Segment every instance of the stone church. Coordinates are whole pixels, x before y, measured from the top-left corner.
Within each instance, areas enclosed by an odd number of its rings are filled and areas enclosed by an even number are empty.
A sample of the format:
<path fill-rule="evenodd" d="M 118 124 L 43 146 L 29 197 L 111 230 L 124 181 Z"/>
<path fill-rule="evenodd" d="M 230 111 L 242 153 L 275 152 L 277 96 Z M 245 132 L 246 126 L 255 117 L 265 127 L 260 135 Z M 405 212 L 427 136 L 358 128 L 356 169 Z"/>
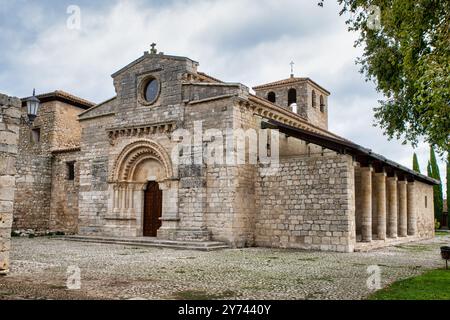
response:
<path fill-rule="evenodd" d="M 241 84 L 224 82 L 199 71 L 197 62 L 185 57 L 166 55 L 153 49 L 112 75 L 116 96 L 98 105 L 61 91 L 38 95 L 41 104 L 38 115 L 32 126 L 20 125 L 13 223 L 14 230 L 58 231 L 86 237 L 141 238 L 195 242 L 218 241 L 233 247 L 257 246 L 349 252 L 434 237 L 433 186 L 436 182 L 350 141 L 328 131 L 329 92 L 310 78 L 292 77 L 254 87 L 253 91 Z M 278 154 L 279 162 L 276 173 L 267 175 L 263 162 L 231 164 L 187 163 L 174 161 L 173 151 L 180 141 L 174 134 L 178 130 L 195 131 L 195 123 L 201 123 L 203 130 L 212 129 L 219 132 L 279 132 L 277 150 L 267 141 L 268 153 Z M 214 139 L 204 137 L 195 146 L 206 148 Z M 191 153 L 180 152 L 180 157 L 191 157 Z M 26 114 L 24 98 L 22 112 Z M 249 142 L 245 149 L 253 147 Z M 232 137 L 231 148 L 235 150 Z"/>

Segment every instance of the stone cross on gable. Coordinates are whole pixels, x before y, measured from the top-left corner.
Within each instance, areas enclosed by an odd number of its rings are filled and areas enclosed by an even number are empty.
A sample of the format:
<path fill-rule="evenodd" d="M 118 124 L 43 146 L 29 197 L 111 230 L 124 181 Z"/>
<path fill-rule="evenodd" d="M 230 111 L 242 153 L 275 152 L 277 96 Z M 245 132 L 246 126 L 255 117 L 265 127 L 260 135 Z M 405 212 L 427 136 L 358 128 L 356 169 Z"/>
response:
<path fill-rule="evenodd" d="M 151 48 L 150 52 L 151 54 L 155 54 L 157 53 L 156 44 L 157 43 L 153 43 L 151 44 Z"/>

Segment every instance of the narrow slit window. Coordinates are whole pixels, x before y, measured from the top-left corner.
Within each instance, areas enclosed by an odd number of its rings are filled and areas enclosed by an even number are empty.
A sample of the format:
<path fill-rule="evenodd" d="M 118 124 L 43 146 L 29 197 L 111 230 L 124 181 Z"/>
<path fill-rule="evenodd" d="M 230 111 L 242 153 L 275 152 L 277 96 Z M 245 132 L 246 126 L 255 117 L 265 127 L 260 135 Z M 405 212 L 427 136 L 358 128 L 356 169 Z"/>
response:
<path fill-rule="evenodd" d="M 297 93 L 296 89 L 293 89 L 293 88 L 288 91 L 288 107 L 290 107 L 293 103 L 297 103 Z"/>
<path fill-rule="evenodd" d="M 75 162 L 67 162 L 67 180 L 70 181 L 74 181 L 75 179 Z"/>
<path fill-rule="evenodd" d="M 320 110 L 322 113 L 325 112 L 325 105 L 324 98 L 321 94 L 320 99 Z"/>
<path fill-rule="evenodd" d="M 31 138 L 32 142 L 36 144 L 40 142 L 41 136 L 41 132 L 40 128 L 34 128 L 33 130 L 32 128 L 31 134 Z"/>

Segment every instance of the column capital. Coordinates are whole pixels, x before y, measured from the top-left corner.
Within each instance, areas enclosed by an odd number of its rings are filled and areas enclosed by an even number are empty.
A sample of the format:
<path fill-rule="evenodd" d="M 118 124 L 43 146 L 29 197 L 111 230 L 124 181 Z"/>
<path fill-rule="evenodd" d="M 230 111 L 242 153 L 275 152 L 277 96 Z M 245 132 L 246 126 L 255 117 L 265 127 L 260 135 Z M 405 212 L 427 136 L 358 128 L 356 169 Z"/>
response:
<path fill-rule="evenodd" d="M 387 177 L 388 180 L 391 181 L 398 181 L 398 177 L 399 176 L 395 175 L 391 177 Z"/>
<path fill-rule="evenodd" d="M 384 177 L 382 176 L 386 177 L 387 175 L 388 174 L 384 171 L 383 172 L 379 172 L 374 174 L 378 177 Z"/>

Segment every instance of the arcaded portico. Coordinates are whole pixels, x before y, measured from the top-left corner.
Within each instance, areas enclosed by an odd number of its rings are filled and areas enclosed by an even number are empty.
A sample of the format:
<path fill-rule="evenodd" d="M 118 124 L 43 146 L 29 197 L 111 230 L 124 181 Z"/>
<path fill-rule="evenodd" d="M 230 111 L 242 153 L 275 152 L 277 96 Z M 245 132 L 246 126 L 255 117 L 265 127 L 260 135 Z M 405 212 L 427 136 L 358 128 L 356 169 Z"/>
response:
<path fill-rule="evenodd" d="M 355 167 L 356 238 L 357 242 L 368 243 L 377 243 L 393 241 L 403 238 L 409 238 L 413 239 L 419 236 L 431 236 L 433 231 L 433 205 L 430 200 L 433 196 L 432 189 L 426 184 L 400 169 L 395 169 L 378 163 L 373 166 L 359 166 Z"/>

